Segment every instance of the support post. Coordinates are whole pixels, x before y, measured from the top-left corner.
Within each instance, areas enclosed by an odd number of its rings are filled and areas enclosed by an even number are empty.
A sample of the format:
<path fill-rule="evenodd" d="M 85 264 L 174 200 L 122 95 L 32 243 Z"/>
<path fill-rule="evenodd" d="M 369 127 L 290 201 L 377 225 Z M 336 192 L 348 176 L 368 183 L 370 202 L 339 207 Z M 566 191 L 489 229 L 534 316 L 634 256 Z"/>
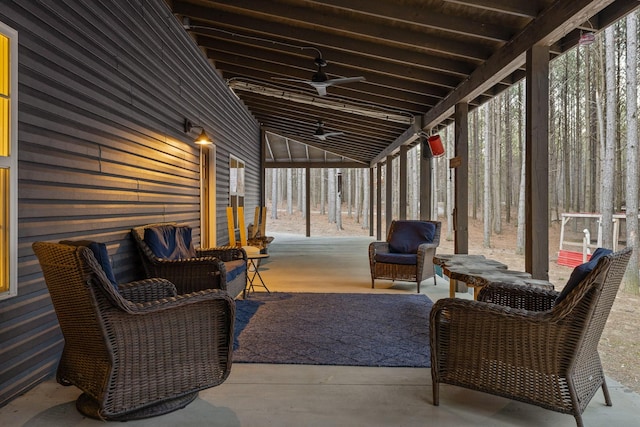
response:
<path fill-rule="evenodd" d="M 311 237 L 311 227 L 310 223 L 311 219 L 310 208 L 310 203 L 311 197 L 310 199 L 311 185 L 310 186 L 311 179 L 310 168 L 306 166 L 305 171 L 305 195 L 306 193 L 305 202 L 305 208 L 306 216 L 305 214 L 306 228 L 306 237 Z"/>
<path fill-rule="evenodd" d="M 369 198 L 369 226 L 370 236 L 373 237 L 374 235 L 374 194 L 374 169 L 370 167 L 369 170 L 369 193 L 370 191 Z"/>
<path fill-rule="evenodd" d="M 376 189 L 377 195 L 376 206 L 377 204 L 376 211 L 377 233 L 376 237 L 378 241 L 381 240 L 382 232 L 382 164 L 378 162 L 377 167 L 377 180 Z"/>
<path fill-rule="evenodd" d="M 386 224 L 385 231 L 385 236 L 390 228 L 393 215 L 393 175 L 392 156 L 390 155 L 386 157 L 386 165 L 385 182 L 386 186 L 385 197 L 385 220 Z"/>
<path fill-rule="evenodd" d="M 468 138 L 468 103 L 459 103 L 455 105 L 454 121 L 454 142 L 455 148 L 454 153 L 455 159 L 454 164 L 457 165 L 455 169 L 454 194 L 454 211 L 453 215 L 454 227 L 454 253 L 459 254 L 468 254 L 468 183 L 469 179 L 468 168 L 469 147 Z"/>
<path fill-rule="evenodd" d="M 526 215 L 525 270 L 531 274 L 534 279 L 548 280 L 549 254 L 548 221 L 548 183 L 549 87 L 549 47 L 536 45 L 526 52 L 526 151 L 525 156 L 526 164 L 525 187 L 527 204 L 525 208 Z"/>
<path fill-rule="evenodd" d="M 399 219 L 407 219 L 407 159 L 408 145 L 403 145 L 400 147 L 399 164 Z"/>

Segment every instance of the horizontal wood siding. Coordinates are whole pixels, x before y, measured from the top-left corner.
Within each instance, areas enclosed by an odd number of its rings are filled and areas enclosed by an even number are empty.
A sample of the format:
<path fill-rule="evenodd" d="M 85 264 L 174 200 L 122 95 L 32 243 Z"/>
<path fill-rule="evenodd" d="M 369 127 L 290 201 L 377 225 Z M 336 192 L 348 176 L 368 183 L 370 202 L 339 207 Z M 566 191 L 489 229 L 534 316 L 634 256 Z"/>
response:
<path fill-rule="evenodd" d="M 216 143 L 217 223 L 218 244 L 227 243 L 225 208 L 228 202 L 230 154 L 246 162 L 246 205 L 251 208 L 258 205 L 260 190 L 260 130 L 257 122 L 231 92 L 162 0 L 83 0 L 25 1 L 2 1 L 0 20 L 19 32 L 19 296 L 0 302 L 0 406 L 54 372 L 63 341 L 39 265 L 30 247 L 34 241 L 58 241 L 64 239 L 91 239 L 107 243 L 118 281 L 125 282 L 138 278 L 141 273 L 129 233 L 133 226 L 160 221 L 175 221 L 193 226 L 199 242 L 200 206 L 200 149 L 192 143 L 197 133 L 185 134 L 183 128 L 184 117 L 203 127 Z"/>

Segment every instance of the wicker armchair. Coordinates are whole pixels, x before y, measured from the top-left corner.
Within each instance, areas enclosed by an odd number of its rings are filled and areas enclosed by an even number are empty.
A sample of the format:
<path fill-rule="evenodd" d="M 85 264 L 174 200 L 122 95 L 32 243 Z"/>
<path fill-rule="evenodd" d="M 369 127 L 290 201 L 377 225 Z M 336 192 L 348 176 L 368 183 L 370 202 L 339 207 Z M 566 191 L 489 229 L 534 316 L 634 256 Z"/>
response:
<path fill-rule="evenodd" d="M 558 292 L 526 286 L 492 284 L 482 289 L 477 301 L 457 299 L 443 299 L 436 302 L 431 312 L 431 368 L 433 383 L 433 405 L 439 405 L 439 384 L 447 383 L 510 398 L 574 416 L 578 426 L 583 426 L 582 413 L 598 389 L 602 388 L 606 404 L 611 405 L 597 346 L 631 254 L 631 248 L 605 256 L 598 261 L 594 269 L 560 300 Z"/>
<path fill-rule="evenodd" d="M 186 295 L 177 295 L 175 287 L 165 279 L 150 279 L 114 286 L 107 276 L 89 248 L 52 243 L 35 242 L 33 248 L 42 268 L 64 338 L 64 347 L 57 370 L 57 381 L 64 385 L 75 385 L 83 392 L 76 402 L 77 409 L 85 415 L 93 418 L 124 421 L 160 415 L 184 407 L 197 397 L 198 391 L 221 384 L 230 373 L 235 313 L 235 303 L 227 293 L 219 290 L 208 290 Z"/>
<path fill-rule="evenodd" d="M 194 248 L 194 257 L 185 259 L 165 259 L 157 257 L 145 240 L 145 230 L 154 227 L 170 226 L 177 227 L 175 222 L 151 224 L 138 227 L 132 229 L 132 236 L 138 248 L 144 269 L 147 277 L 159 277 L 167 279 L 175 285 L 179 293 L 188 293 L 206 289 L 224 289 L 234 298 L 245 291 L 247 280 L 247 256 L 244 249 L 226 246 L 204 249 Z"/>
<path fill-rule="evenodd" d="M 394 220 L 391 223 L 386 242 L 372 242 L 369 246 L 369 257 L 372 288 L 374 288 L 376 279 L 412 281 L 417 283 L 417 292 L 420 293 L 420 283 L 428 277 L 434 277 L 434 285 L 436 281 L 433 260 L 436 249 L 439 245 L 441 230 L 441 223 L 437 221 L 405 220 Z"/>

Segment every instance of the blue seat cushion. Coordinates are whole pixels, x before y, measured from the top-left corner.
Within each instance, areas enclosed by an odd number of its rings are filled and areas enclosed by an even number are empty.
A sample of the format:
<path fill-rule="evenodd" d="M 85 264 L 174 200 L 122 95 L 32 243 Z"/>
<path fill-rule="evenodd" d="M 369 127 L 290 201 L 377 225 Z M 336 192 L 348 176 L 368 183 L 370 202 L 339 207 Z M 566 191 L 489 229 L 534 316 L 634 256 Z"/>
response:
<path fill-rule="evenodd" d="M 375 256 L 375 261 L 382 263 L 398 264 L 407 265 L 417 265 L 417 254 L 384 253 L 377 253 Z"/>
<path fill-rule="evenodd" d="M 226 270 L 226 279 L 227 283 L 233 281 L 238 275 L 243 274 L 246 269 L 246 265 L 245 261 L 241 259 L 242 260 L 236 260 L 224 262 Z"/>
<path fill-rule="evenodd" d="M 110 283 L 118 290 L 118 285 L 113 271 L 106 244 L 98 242 L 86 240 L 74 241 L 65 240 L 60 242 L 62 244 L 79 247 L 79 246 L 86 247 L 92 251 L 94 256 L 100 265 Z"/>
<path fill-rule="evenodd" d="M 407 254 L 416 253 L 419 245 L 423 243 L 431 243 L 434 237 L 436 226 L 429 222 L 405 220 L 397 220 L 394 223 L 391 235 L 389 239 L 389 246 L 390 252 L 396 253 Z"/>
<path fill-rule="evenodd" d="M 597 248 L 592 255 L 589 261 L 583 264 L 576 266 L 571 275 L 568 281 L 556 299 L 555 303 L 557 304 L 567 296 L 596 266 L 600 258 L 612 253 L 612 250 L 603 248 Z"/>
<path fill-rule="evenodd" d="M 156 257 L 165 260 L 175 260 L 192 258 L 196 256 L 196 252 L 192 242 L 191 228 L 187 226 L 160 225 L 146 228 L 144 234 L 144 240 Z"/>

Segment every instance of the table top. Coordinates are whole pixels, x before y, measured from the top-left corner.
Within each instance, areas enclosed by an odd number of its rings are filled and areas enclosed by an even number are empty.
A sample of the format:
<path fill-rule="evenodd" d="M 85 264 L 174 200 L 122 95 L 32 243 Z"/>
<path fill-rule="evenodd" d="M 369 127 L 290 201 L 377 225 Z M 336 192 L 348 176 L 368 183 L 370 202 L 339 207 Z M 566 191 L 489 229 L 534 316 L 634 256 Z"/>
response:
<path fill-rule="evenodd" d="M 482 255 L 452 254 L 444 254 L 434 256 L 433 263 L 442 267 L 444 273 L 451 279 L 458 280 L 466 283 L 471 286 L 484 286 L 490 283 L 497 283 L 520 284 L 534 285 L 543 287 L 553 289 L 553 285 L 547 281 L 532 278 L 530 273 L 512 270 L 508 270 L 507 265 L 498 261 L 486 258 Z"/>
<path fill-rule="evenodd" d="M 269 254 L 257 253 L 253 253 L 255 254 L 247 254 L 247 259 L 259 259 L 268 258 L 269 256 Z"/>

